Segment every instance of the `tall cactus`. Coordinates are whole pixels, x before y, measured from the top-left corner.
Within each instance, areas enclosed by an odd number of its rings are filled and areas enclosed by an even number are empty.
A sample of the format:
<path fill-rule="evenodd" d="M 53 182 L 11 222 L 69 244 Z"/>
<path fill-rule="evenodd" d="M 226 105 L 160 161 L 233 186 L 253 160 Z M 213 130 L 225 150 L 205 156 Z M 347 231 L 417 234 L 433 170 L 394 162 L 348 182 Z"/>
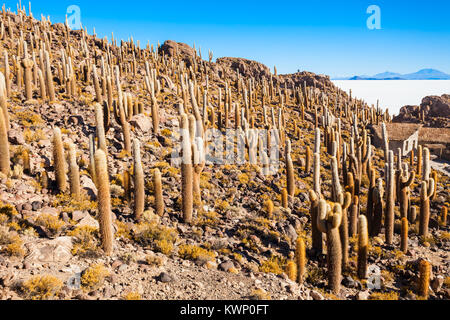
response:
<path fill-rule="evenodd" d="M 0 110 L 0 172 L 5 175 L 8 176 L 10 171 L 10 156 L 8 136 L 8 132 L 7 125 L 3 110 Z"/>
<path fill-rule="evenodd" d="M 296 243 L 296 251 L 295 255 L 297 268 L 297 281 L 300 285 L 303 284 L 306 272 L 306 249 L 305 244 L 303 238 L 299 237 L 298 236 Z"/>
<path fill-rule="evenodd" d="M 309 193 L 310 203 L 311 201 L 310 210 L 311 225 L 312 239 L 312 247 L 318 254 L 322 254 L 323 250 L 323 238 L 322 233 L 318 228 L 317 224 L 319 204 L 319 200 L 320 200 L 318 196 L 314 190 L 310 190 Z"/>
<path fill-rule="evenodd" d="M 427 299 L 429 294 L 429 288 L 431 272 L 431 263 L 426 260 L 422 259 L 419 263 L 419 273 L 418 292 L 419 296 L 423 297 L 423 298 Z"/>
<path fill-rule="evenodd" d="M 332 199 L 334 202 L 338 202 L 342 192 L 341 187 L 340 181 L 339 179 L 338 162 L 335 156 L 332 156 L 330 162 L 332 174 Z"/>
<path fill-rule="evenodd" d="M 193 201 L 193 177 L 192 154 L 192 148 L 189 131 L 189 123 L 187 115 L 183 114 L 181 116 L 181 120 L 182 128 L 181 126 L 182 136 L 182 161 L 181 165 L 182 185 L 182 203 L 183 219 L 185 223 L 192 223 Z"/>
<path fill-rule="evenodd" d="M 306 146 L 305 164 L 305 173 L 308 174 L 310 173 L 311 169 L 311 148 L 308 146 Z"/>
<path fill-rule="evenodd" d="M 351 195 L 348 191 L 344 194 L 341 193 L 340 199 L 340 203 L 342 208 L 342 220 L 341 224 L 339 228 L 341 244 L 342 248 L 342 264 L 343 272 L 347 268 L 348 264 L 349 254 L 349 241 L 348 218 L 348 208 L 350 207 L 352 200 Z"/>
<path fill-rule="evenodd" d="M 421 145 L 418 146 L 417 157 L 417 175 L 420 176 L 422 175 L 423 161 L 423 149 Z"/>
<path fill-rule="evenodd" d="M 47 93 L 49 97 L 50 102 L 54 102 L 56 98 L 53 80 L 53 75 L 51 69 L 50 59 L 49 54 L 46 50 L 44 53 L 45 59 L 45 66 L 46 68 L 45 73 L 47 85 Z"/>
<path fill-rule="evenodd" d="M 401 220 L 401 251 L 405 253 L 408 251 L 408 231 L 409 227 L 408 220 L 405 216 Z"/>
<path fill-rule="evenodd" d="M 31 101 L 33 97 L 32 76 L 32 69 L 34 62 L 30 59 L 23 59 L 22 62 L 22 66 L 24 69 L 24 74 L 25 92 L 25 96 L 27 101 Z"/>
<path fill-rule="evenodd" d="M 395 217 L 394 208 L 395 205 L 394 200 L 394 192 L 395 194 L 394 186 L 395 182 L 394 171 L 394 156 L 392 151 L 389 151 L 388 156 L 388 162 L 386 166 L 386 198 L 385 221 L 385 232 L 386 244 L 391 245 L 393 241 L 394 231 L 394 221 Z"/>
<path fill-rule="evenodd" d="M 97 134 L 99 148 L 103 150 L 106 154 L 108 154 L 107 149 L 106 137 L 105 133 L 104 120 L 103 107 L 98 103 L 97 102 L 94 106 L 95 110 L 96 128 L 96 136 Z"/>
<path fill-rule="evenodd" d="M 401 218 L 407 217 L 410 205 L 410 188 L 415 178 L 415 172 L 413 171 L 408 173 L 407 168 L 405 170 L 401 169 L 399 172 L 398 182 L 399 194 L 400 212 Z M 408 166 L 405 164 L 406 168 Z"/>
<path fill-rule="evenodd" d="M 200 185 L 201 175 L 203 170 L 205 166 L 205 160 L 204 143 L 202 137 L 196 137 L 192 145 L 194 165 L 193 163 L 193 190 L 194 202 L 196 207 L 201 207 L 201 190 Z"/>
<path fill-rule="evenodd" d="M 432 196 L 435 188 L 435 184 L 433 179 L 429 179 L 428 181 L 421 181 L 420 200 L 420 214 L 419 231 L 419 235 L 425 238 L 428 236 L 428 228 L 430 216 L 430 199 Z"/>
<path fill-rule="evenodd" d="M 369 243 L 367 217 L 361 214 L 358 219 L 358 248 L 357 269 L 358 277 L 361 279 L 367 279 L 367 269 L 368 247 Z"/>
<path fill-rule="evenodd" d="M 369 181 L 369 185 L 367 197 L 366 217 L 367 217 L 369 231 L 371 230 L 371 226 L 373 218 L 373 206 L 374 208 L 373 201 L 373 191 L 376 186 L 376 176 L 375 172 L 376 172 L 374 168 L 370 168 L 368 171 Z"/>
<path fill-rule="evenodd" d="M 373 190 L 373 214 L 372 223 L 369 225 L 371 226 L 370 233 L 371 236 L 378 236 L 381 231 L 382 226 L 383 212 L 383 208 L 384 204 L 383 201 L 383 197 L 384 191 L 381 178 L 380 177 L 377 181 L 377 185 Z"/>
<path fill-rule="evenodd" d="M 281 197 L 282 207 L 286 209 L 288 209 L 289 204 L 288 199 L 288 193 L 286 188 L 283 188 L 281 192 Z"/>
<path fill-rule="evenodd" d="M 444 227 L 447 226 L 447 222 L 448 208 L 445 206 L 443 206 L 441 210 L 441 222 Z"/>
<path fill-rule="evenodd" d="M 314 164 L 313 173 L 314 171 L 313 178 L 313 188 L 319 198 L 323 197 L 322 196 L 321 192 L 320 179 L 320 155 L 319 153 L 315 153 L 314 156 Z"/>
<path fill-rule="evenodd" d="M 291 142 L 288 138 L 286 141 L 285 153 L 286 171 L 287 187 L 288 195 L 292 198 L 295 194 L 295 178 L 294 173 L 293 162 L 291 156 Z"/>
<path fill-rule="evenodd" d="M 339 294 L 340 290 L 342 265 L 342 251 L 339 233 L 339 227 L 341 223 L 342 215 L 342 210 L 340 204 L 334 204 L 332 209 L 322 198 L 319 204 L 319 210 L 317 224 L 319 230 L 327 235 L 327 250 L 328 272 L 328 283 L 330 288 L 334 294 Z"/>
<path fill-rule="evenodd" d="M 162 189 L 161 173 L 159 169 L 155 169 L 153 172 L 153 183 L 154 187 L 155 199 L 156 213 L 160 216 L 162 217 L 164 213 L 165 207 Z"/>
<path fill-rule="evenodd" d="M 423 147 L 423 175 L 422 179 L 423 181 L 427 181 L 430 179 L 431 171 L 430 153 L 429 149 L 425 147 L 424 149 Z"/>
<path fill-rule="evenodd" d="M 386 164 L 389 160 L 389 139 L 387 130 L 385 122 L 384 124 L 383 122 L 381 126 L 382 128 L 382 135 L 384 152 L 385 162 Z"/>
<path fill-rule="evenodd" d="M 140 143 L 138 139 L 134 139 L 133 144 L 133 148 L 134 162 L 133 160 L 134 168 L 134 212 L 134 216 L 136 221 L 140 222 L 145 206 L 145 194 L 144 179 L 144 175 L 141 158 Z"/>
<path fill-rule="evenodd" d="M 58 127 L 54 127 L 53 148 L 53 152 L 54 162 L 55 174 L 57 189 L 60 193 L 64 193 L 67 187 L 66 168 L 66 163 L 64 153 L 64 148 L 62 140 L 61 131 Z"/>
<path fill-rule="evenodd" d="M 71 194 L 75 199 L 79 198 L 81 194 L 80 183 L 80 178 L 79 167 L 77 163 L 76 156 L 76 150 L 75 145 L 71 142 L 69 145 L 69 172 L 70 190 Z"/>
<path fill-rule="evenodd" d="M 102 245 L 104 251 L 107 256 L 111 255 L 113 247 L 113 236 L 112 217 L 111 206 L 110 189 L 109 178 L 107 168 L 106 154 L 100 149 L 96 151 L 95 158 L 98 186 L 98 200 L 99 222 Z"/>

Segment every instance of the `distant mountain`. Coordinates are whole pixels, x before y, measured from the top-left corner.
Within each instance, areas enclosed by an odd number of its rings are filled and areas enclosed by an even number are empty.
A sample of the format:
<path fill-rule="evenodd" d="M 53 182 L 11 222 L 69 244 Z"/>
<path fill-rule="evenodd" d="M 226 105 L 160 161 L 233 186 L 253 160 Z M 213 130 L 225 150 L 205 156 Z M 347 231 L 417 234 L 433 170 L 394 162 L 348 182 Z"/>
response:
<path fill-rule="evenodd" d="M 351 77 L 347 78 L 336 78 L 332 80 L 450 80 L 450 75 L 435 69 L 423 69 L 415 73 L 405 74 L 403 75 L 398 73 L 388 72 L 381 73 L 371 76 L 364 75 Z"/>

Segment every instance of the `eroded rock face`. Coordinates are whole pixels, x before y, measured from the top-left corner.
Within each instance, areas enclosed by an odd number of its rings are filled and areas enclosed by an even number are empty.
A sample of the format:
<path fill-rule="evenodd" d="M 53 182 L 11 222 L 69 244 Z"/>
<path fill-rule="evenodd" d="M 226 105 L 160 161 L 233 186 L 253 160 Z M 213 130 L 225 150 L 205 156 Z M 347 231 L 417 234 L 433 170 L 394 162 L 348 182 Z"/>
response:
<path fill-rule="evenodd" d="M 304 71 L 296 73 L 287 75 L 281 75 L 282 82 L 287 81 L 295 84 L 295 86 L 303 86 L 305 82 L 306 85 L 311 87 L 314 86 L 319 89 L 323 91 L 327 91 L 331 89 L 334 92 L 336 88 L 329 78 L 329 76 L 319 75 L 310 72 Z"/>
<path fill-rule="evenodd" d="M 223 68 L 234 71 L 235 73 L 238 69 L 240 74 L 246 77 L 251 77 L 255 78 L 264 77 L 269 78 L 271 73 L 269 68 L 263 64 L 255 61 L 241 58 L 235 58 L 226 57 L 217 59 L 216 63 Z"/>
<path fill-rule="evenodd" d="M 175 57 L 178 49 L 178 54 L 180 55 L 181 59 L 185 61 L 189 61 L 193 60 L 195 56 L 195 52 L 193 48 L 186 44 L 185 43 L 177 42 L 170 40 L 168 40 L 164 42 L 164 43 L 160 48 L 160 53 L 164 52 L 165 55 Z"/>
<path fill-rule="evenodd" d="M 394 117 L 393 122 L 398 122 L 421 123 L 422 111 L 425 118 L 425 126 L 430 127 L 450 127 L 450 95 L 446 94 L 439 96 L 428 96 L 423 98 L 422 102 L 420 106 L 408 106 L 402 107 L 398 116 Z"/>
<path fill-rule="evenodd" d="M 440 97 L 438 96 L 430 96 L 423 98 L 421 106 L 421 110 L 425 112 L 426 117 L 441 117 L 450 118 L 450 95 L 445 94 Z"/>

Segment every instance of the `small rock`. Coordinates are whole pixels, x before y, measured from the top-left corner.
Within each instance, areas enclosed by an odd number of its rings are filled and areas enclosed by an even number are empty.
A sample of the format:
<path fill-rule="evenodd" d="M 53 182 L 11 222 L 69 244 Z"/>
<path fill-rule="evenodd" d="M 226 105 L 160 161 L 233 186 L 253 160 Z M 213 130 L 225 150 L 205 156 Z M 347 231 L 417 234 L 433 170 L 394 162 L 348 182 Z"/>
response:
<path fill-rule="evenodd" d="M 23 145 L 26 143 L 24 138 L 22 132 L 19 131 L 15 129 L 8 131 L 8 139 L 11 144 L 16 145 Z"/>
<path fill-rule="evenodd" d="M 173 277 L 167 273 L 166 272 L 162 272 L 159 276 L 158 279 L 160 282 L 165 283 L 169 283 L 173 281 L 174 281 Z"/>
<path fill-rule="evenodd" d="M 310 292 L 310 296 L 315 300 L 325 300 L 325 298 L 319 293 L 313 290 L 313 291 Z"/>
<path fill-rule="evenodd" d="M 35 211 L 37 211 L 41 209 L 42 207 L 42 202 L 40 201 L 34 201 L 33 203 L 32 201 L 31 207 L 32 205 L 32 210 Z"/>
<path fill-rule="evenodd" d="M 76 221 L 77 222 L 81 220 L 87 215 L 89 214 L 85 211 L 74 211 L 72 214 L 72 220 Z"/>
<path fill-rule="evenodd" d="M 95 219 L 89 214 L 88 214 L 75 226 L 80 227 L 87 226 L 92 227 L 98 229 L 99 227 L 99 222 Z"/>
<path fill-rule="evenodd" d="M 434 292 L 439 292 L 441 289 L 443 285 L 444 281 L 444 277 L 440 275 L 438 275 L 432 280 L 431 284 L 431 288 L 432 288 Z"/>
<path fill-rule="evenodd" d="M 234 263 L 230 260 L 228 260 L 224 262 L 219 265 L 219 269 L 222 271 L 228 272 L 231 268 L 235 268 Z"/>
<path fill-rule="evenodd" d="M 121 260 L 115 260 L 111 266 L 111 267 L 114 271 L 116 269 L 123 264 Z"/>
<path fill-rule="evenodd" d="M 348 276 L 344 278 L 342 282 L 343 285 L 349 288 L 355 288 L 357 284 L 356 283 L 350 276 Z"/>
<path fill-rule="evenodd" d="M 361 291 L 356 295 L 356 299 L 359 300 L 368 300 L 369 296 L 369 291 Z"/>
<path fill-rule="evenodd" d="M 130 124 L 136 128 L 136 129 L 142 131 L 140 132 L 146 133 L 150 131 L 152 127 L 152 124 L 149 117 L 148 117 L 143 114 L 140 114 L 135 116 L 131 119 Z"/>

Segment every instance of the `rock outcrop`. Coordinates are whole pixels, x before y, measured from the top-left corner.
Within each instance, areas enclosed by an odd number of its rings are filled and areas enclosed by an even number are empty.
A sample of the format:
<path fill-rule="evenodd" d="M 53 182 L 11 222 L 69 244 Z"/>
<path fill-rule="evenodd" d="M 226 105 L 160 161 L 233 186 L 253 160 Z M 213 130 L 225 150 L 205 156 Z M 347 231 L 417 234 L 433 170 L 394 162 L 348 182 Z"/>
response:
<path fill-rule="evenodd" d="M 420 106 L 408 106 L 402 107 L 398 116 L 394 117 L 393 122 L 423 123 L 426 127 L 445 128 L 450 127 L 450 95 L 446 94 L 439 96 L 428 96 L 423 99 Z"/>
<path fill-rule="evenodd" d="M 248 77 L 259 78 L 261 77 L 270 78 L 271 73 L 269 68 L 263 64 L 255 61 L 241 58 L 235 58 L 225 57 L 217 59 L 216 63 L 223 68 L 234 71 L 235 73 L 238 69 L 241 76 Z"/>

